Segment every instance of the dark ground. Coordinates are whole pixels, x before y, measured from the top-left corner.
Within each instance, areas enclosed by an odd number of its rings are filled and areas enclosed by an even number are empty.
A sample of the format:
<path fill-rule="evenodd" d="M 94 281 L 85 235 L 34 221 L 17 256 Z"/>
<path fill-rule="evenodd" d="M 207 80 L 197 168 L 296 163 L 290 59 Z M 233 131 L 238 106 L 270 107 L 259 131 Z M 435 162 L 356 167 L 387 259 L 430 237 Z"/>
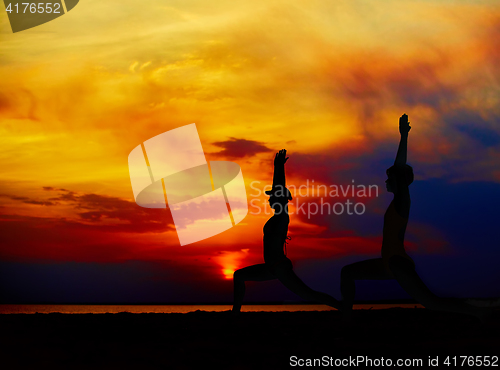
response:
<path fill-rule="evenodd" d="M 440 368 L 455 368 L 442 364 L 447 356 L 457 356 L 457 367 L 467 367 L 467 363 L 462 366 L 460 357 L 465 355 L 500 356 L 500 312 L 496 311 L 491 320 L 484 324 L 471 317 L 416 308 L 412 309 L 393 308 L 384 310 L 355 310 L 350 326 L 342 322 L 340 313 L 336 311 L 306 312 L 245 312 L 235 319 L 229 312 L 196 312 L 185 314 L 132 314 L 128 313 L 110 314 L 34 314 L 0 315 L 0 369 L 138 369 L 273 369 L 290 368 L 290 357 L 295 355 L 299 359 L 330 357 L 334 360 L 366 356 L 372 359 L 423 359 L 425 368 L 429 357 L 439 356 Z"/>

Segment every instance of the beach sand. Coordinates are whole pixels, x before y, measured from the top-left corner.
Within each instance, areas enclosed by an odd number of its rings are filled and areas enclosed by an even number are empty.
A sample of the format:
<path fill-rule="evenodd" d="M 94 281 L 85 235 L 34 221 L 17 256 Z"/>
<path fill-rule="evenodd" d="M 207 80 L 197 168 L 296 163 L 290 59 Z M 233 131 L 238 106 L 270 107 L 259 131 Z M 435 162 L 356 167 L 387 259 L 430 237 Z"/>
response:
<path fill-rule="evenodd" d="M 353 313 L 353 321 L 349 324 L 343 323 L 339 311 L 305 312 L 244 312 L 235 318 L 228 312 L 210 312 L 200 311 L 184 314 L 133 314 L 129 313 L 107 314 L 30 314 L 0 315 L 0 369 L 139 369 L 277 369 L 290 368 L 291 357 L 296 356 L 294 361 L 326 358 L 334 360 L 365 356 L 371 359 L 421 359 L 425 365 L 430 357 L 439 356 L 440 368 L 451 368 L 442 364 L 446 357 L 471 355 L 500 356 L 500 312 L 496 310 L 491 320 L 483 324 L 474 318 L 456 314 L 436 312 L 424 309 L 393 308 L 380 310 L 358 310 Z"/>

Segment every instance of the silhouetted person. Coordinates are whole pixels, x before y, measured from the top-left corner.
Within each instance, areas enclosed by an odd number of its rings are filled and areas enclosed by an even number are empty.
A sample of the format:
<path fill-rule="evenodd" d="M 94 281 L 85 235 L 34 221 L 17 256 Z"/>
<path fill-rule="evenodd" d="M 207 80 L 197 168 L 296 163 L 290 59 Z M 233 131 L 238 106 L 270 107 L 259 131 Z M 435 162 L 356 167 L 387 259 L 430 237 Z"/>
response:
<path fill-rule="evenodd" d="M 411 296 L 425 307 L 430 309 L 455 312 L 473 315 L 481 318 L 485 311 L 477 307 L 451 299 L 438 297 L 432 293 L 422 281 L 415 270 L 415 264 L 404 248 L 404 237 L 410 210 L 410 201 L 409 186 L 413 181 L 413 168 L 406 164 L 407 158 L 407 146 L 408 134 L 411 128 L 408 121 L 408 116 L 405 114 L 400 117 L 399 126 L 401 137 L 395 163 L 386 171 L 387 175 L 386 186 L 388 191 L 394 193 L 394 198 L 390 204 L 384 216 L 383 237 L 381 252 L 382 258 L 371 259 L 351 264 L 343 267 L 341 273 L 341 281 L 342 307 L 347 318 L 351 315 L 355 293 L 355 280 L 373 280 L 396 279 L 402 288 Z"/>
<path fill-rule="evenodd" d="M 245 281 L 264 281 L 277 279 L 286 287 L 304 299 L 319 302 L 340 309 L 340 302 L 327 294 L 312 290 L 294 273 L 291 261 L 286 257 L 284 250 L 289 225 L 288 202 L 293 198 L 285 185 L 285 172 L 284 167 L 287 160 L 286 150 L 282 149 L 276 154 L 274 162 L 273 188 L 265 193 L 270 196 L 269 203 L 275 214 L 265 223 L 263 230 L 264 259 L 265 263 L 246 267 L 235 271 L 233 278 L 234 284 L 234 302 L 232 311 L 236 313 L 240 312 L 245 290 Z"/>

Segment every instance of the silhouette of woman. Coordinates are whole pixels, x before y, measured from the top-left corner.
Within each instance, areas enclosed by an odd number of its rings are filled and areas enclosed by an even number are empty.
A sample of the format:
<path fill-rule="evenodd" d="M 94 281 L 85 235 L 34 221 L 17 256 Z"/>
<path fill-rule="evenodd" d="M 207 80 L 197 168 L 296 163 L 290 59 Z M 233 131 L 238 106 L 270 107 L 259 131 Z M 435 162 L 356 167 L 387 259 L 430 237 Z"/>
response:
<path fill-rule="evenodd" d="M 323 303 L 340 310 L 340 302 L 327 294 L 313 290 L 309 287 L 294 273 L 292 263 L 286 256 L 284 252 L 287 236 L 289 220 L 288 207 L 288 201 L 293 198 L 285 185 L 285 173 L 284 166 L 287 161 L 286 150 L 282 149 L 276 154 L 274 162 L 273 188 L 265 193 L 270 196 L 269 203 L 275 214 L 265 223 L 263 230 L 264 259 L 265 263 L 249 266 L 238 270 L 233 274 L 234 290 L 234 302 L 232 312 L 236 313 L 240 312 L 245 290 L 245 281 L 264 281 L 278 279 L 286 287 L 304 299 Z"/>
<path fill-rule="evenodd" d="M 415 265 L 411 257 L 406 254 L 404 247 L 404 237 L 410 210 L 410 199 L 409 186 L 413 181 L 413 168 L 406 164 L 407 158 L 407 146 L 408 134 L 411 128 L 409 124 L 407 115 L 403 114 L 399 120 L 399 129 L 401 137 L 394 165 L 387 170 L 386 189 L 394 194 L 394 198 L 391 202 L 384 216 L 383 237 L 381 252 L 381 258 L 371 259 L 351 264 L 343 267 L 341 273 L 342 308 L 346 317 L 350 317 L 355 295 L 355 280 L 375 280 L 396 279 L 402 288 L 411 296 L 425 307 L 434 310 L 448 311 L 473 315 L 482 318 L 484 311 L 477 307 L 451 299 L 438 297 L 432 293 L 419 277 L 415 270 Z"/>

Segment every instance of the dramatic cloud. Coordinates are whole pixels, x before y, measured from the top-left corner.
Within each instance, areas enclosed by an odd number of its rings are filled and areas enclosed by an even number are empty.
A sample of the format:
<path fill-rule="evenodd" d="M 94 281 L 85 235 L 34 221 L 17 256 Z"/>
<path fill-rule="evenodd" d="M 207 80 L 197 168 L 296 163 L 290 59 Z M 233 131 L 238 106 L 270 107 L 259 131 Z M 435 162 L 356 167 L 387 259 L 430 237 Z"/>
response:
<path fill-rule="evenodd" d="M 10 196 L 6 194 L 0 194 L 0 197 L 7 197 L 11 199 L 11 200 L 23 202 L 23 203 L 28 204 L 40 205 L 49 206 L 55 205 L 56 203 L 49 201 L 43 201 L 31 199 L 27 197 L 14 196 Z"/>
<path fill-rule="evenodd" d="M 210 153 L 211 155 L 215 155 L 219 157 L 228 158 L 236 158 L 251 157 L 259 153 L 264 153 L 272 151 L 272 150 L 261 143 L 256 141 L 243 139 L 231 138 L 229 140 L 217 142 L 211 144 L 217 147 L 223 148 L 223 150 L 215 153 Z"/>

